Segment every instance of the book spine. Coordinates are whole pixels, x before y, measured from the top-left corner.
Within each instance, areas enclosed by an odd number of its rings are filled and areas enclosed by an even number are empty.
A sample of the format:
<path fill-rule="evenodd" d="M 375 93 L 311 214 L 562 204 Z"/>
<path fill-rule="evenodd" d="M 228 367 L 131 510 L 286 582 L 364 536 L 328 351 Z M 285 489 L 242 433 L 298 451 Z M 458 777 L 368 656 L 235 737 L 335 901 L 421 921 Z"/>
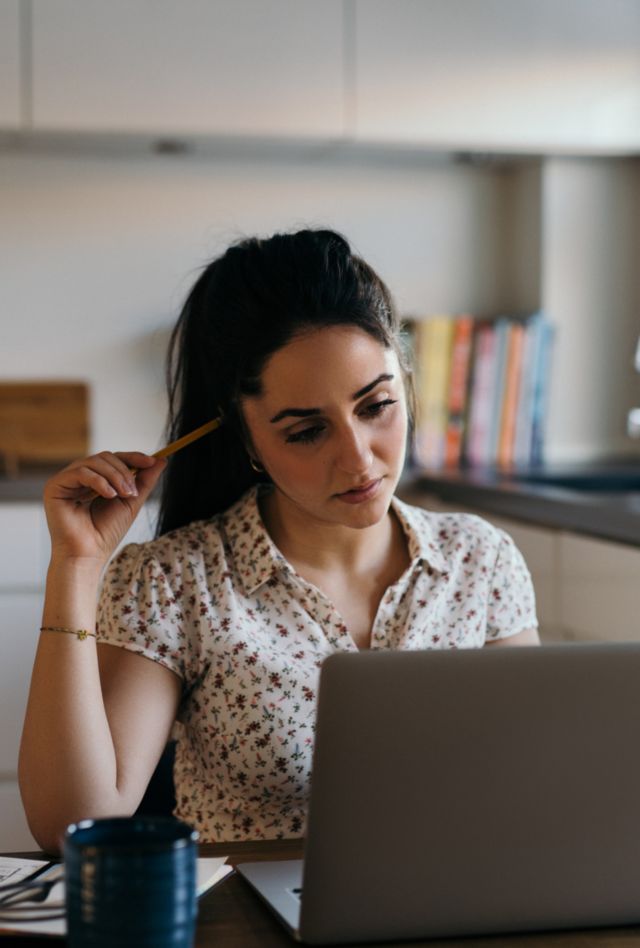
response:
<path fill-rule="evenodd" d="M 522 366 L 522 358 L 525 329 L 521 323 L 512 323 L 509 327 L 506 357 L 504 390 L 497 459 L 498 466 L 502 470 L 507 471 L 512 469 L 514 460 L 514 450 L 515 434 Z"/>
<path fill-rule="evenodd" d="M 444 445 L 446 426 L 453 320 L 447 316 L 435 316 L 422 321 L 418 326 L 418 364 L 419 368 L 418 397 L 418 413 L 415 442 L 415 456 L 418 464 L 427 468 L 437 469 L 442 466 L 444 459 Z"/>
<path fill-rule="evenodd" d="M 553 327 L 546 321 L 542 324 L 539 357 L 537 362 L 532 415 L 531 462 L 532 466 L 537 466 L 542 464 L 544 460 L 544 440 L 548 398 L 550 383 L 551 353 L 554 334 Z"/>
<path fill-rule="evenodd" d="M 526 323 L 523 347 L 520 393 L 516 423 L 514 454 L 514 464 L 517 468 L 525 469 L 531 465 L 531 447 L 534 389 L 536 373 L 536 367 L 539 357 L 539 348 L 543 315 L 539 312 L 530 317 Z"/>
<path fill-rule="evenodd" d="M 474 320 L 470 315 L 462 315 L 455 320 L 451 353 L 451 360 L 447 424 L 444 451 L 444 465 L 449 468 L 458 467 L 461 461 L 467 403 L 469 373 L 471 356 Z"/>
<path fill-rule="evenodd" d="M 488 463 L 489 451 L 490 417 L 493 401 L 494 366 L 495 360 L 495 329 L 492 323 L 481 323 L 476 326 L 474 342 L 475 354 L 472 375 L 467 437 L 466 459 L 470 465 L 480 467 Z"/>
<path fill-rule="evenodd" d="M 499 445 L 506 374 L 507 353 L 508 339 L 511 327 L 509 320 L 505 317 L 500 317 L 495 324 L 496 341 L 495 345 L 496 351 L 494 369 L 493 395 L 490 419 L 490 429 L 488 451 L 488 455 L 485 463 L 489 465 L 496 465 L 498 458 Z"/>

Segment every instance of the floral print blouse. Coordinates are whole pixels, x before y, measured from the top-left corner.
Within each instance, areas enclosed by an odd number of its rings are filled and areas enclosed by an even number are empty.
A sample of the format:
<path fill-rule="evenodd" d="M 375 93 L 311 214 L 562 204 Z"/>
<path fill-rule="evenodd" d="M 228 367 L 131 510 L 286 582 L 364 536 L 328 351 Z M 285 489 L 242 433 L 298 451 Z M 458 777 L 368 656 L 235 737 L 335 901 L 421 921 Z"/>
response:
<path fill-rule="evenodd" d="M 185 526 L 147 543 L 127 545 L 110 563 L 102 586 L 98 619 L 98 640 L 130 650 L 168 667 L 183 680 L 174 771 L 177 798 L 176 815 L 198 828 L 204 842 L 303 836 L 309 787 L 317 688 L 321 663 L 333 652 L 357 649 L 337 609 L 318 588 L 299 576 L 271 541 L 260 515 L 255 487 L 223 514 Z M 533 589 L 528 569 L 510 537 L 474 515 L 429 512 L 394 499 L 392 505 L 408 540 L 410 567 L 384 594 L 372 627 L 371 648 L 409 650 L 475 647 L 537 626 Z"/>

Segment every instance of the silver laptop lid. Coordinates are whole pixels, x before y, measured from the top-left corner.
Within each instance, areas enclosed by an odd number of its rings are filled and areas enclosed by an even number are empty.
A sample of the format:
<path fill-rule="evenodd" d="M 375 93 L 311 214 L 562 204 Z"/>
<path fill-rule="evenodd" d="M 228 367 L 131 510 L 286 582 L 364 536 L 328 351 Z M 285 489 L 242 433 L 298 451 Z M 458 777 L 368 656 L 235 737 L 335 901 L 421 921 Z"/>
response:
<path fill-rule="evenodd" d="M 332 655 L 322 668 L 300 927 L 302 939 L 313 944 L 633 923 L 640 921 L 640 644 L 600 645 L 596 644 L 438 652 L 377 652 Z"/>

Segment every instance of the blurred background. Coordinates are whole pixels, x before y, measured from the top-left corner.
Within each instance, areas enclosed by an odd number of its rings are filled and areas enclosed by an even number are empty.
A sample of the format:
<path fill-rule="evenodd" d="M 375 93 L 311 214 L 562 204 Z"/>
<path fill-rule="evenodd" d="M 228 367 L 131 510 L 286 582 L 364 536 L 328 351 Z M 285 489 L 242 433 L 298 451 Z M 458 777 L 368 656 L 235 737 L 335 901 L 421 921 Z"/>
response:
<path fill-rule="evenodd" d="M 570 459 L 631 449 L 625 435 L 626 413 L 639 395 L 632 364 L 640 301 L 637 251 L 640 244 L 640 3 L 636 0 L 204 0 L 0 0 L 0 247 L 1 379 L 69 378 L 86 380 L 91 385 L 90 448 L 155 448 L 159 444 L 165 409 L 161 363 L 167 332 L 199 267 L 241 235 L 305 226 L 330 226 L 342 231 L 387 280 L 403 313 L 417 316 L 465 311 L 482 316 L 544 309 L 558 327 L 546 456 Z"/>
<path fill-rule="evenodd" d="M 386 280 L 406 320 L 470 314 L 474 321 L 543 313 L 554 328 L 552 357 L 545 371 L 545 458 L 550 466 L 639 459 L 639 442 L 628 435 L 628 412 L 640 402 L 640 377 L 633 368 L 640 318 L 640 0 L 109 0 L 0 0 L 0 453 L 5 449 L 0 489 L 0 663 L 8 673 L 2 683 L 4 725 L 0 733 L 0 847 L 28 841 L 17 802 L 15 759 L 46 568 L 47 538 L 40 503 L 41 479 L 29 462 L 57 463 L 84 445 L 91 451 L 159 448 L 165 419 L 164 350 L 182 301 L 201 267 L 238 237 L 308 226 L 339 229 Z M 611 496 L 598 484 L 593 492 L 531 492 L 513 507 L 514 492 L 503 487 L 493 519 L 511 530 L 532 568 L 546 638 L 626 638 L 637 634 L 640 504 L 633 484 Z M 491 510 L 478 486 L 452 478 L 417 484 L 415 498 L 433 506 Z"/>

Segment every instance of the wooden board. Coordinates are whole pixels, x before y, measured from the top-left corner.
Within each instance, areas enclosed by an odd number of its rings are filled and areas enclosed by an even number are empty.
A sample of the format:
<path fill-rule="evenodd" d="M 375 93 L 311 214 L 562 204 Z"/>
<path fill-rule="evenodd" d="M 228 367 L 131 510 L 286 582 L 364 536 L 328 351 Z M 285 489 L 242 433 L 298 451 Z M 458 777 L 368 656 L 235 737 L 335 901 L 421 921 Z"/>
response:
<path fill-rule="evenodd" d="M 87 384 L 82 382 L 30 382 L 0 382 L 0 460 L 7 474 L 15 476 L 22 465 L 63 464 L 88 453 L 89 431 L 89 396 Z"/>

